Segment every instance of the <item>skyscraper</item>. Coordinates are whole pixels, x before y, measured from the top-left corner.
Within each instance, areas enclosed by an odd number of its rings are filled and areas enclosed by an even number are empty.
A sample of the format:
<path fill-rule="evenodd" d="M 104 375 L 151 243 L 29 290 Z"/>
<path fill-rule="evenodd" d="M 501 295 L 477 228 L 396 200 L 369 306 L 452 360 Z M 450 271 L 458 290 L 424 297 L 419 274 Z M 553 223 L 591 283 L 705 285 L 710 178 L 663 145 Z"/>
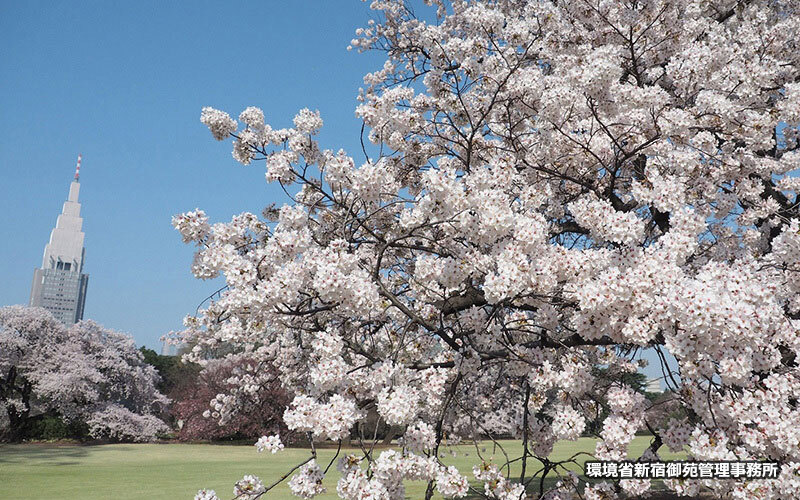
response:
<path fill-rule="evenodd" d="M 44 307 L 67 326 L 82 320 L 83 316 L 88 279 L 88 274 L 83 274 L 84 254 L 84 236 L 78 198 L 80 186 L 79 175 L 81 156 L 79 155 L 74 179 L 70 185 L 68 200 L 64 203 L 62 212 L 58 217 L 56 225 L 52 231 L 49 242 L 45 247 L 41 269 L 35 269 L 30 299 L 30 306 Z"/>

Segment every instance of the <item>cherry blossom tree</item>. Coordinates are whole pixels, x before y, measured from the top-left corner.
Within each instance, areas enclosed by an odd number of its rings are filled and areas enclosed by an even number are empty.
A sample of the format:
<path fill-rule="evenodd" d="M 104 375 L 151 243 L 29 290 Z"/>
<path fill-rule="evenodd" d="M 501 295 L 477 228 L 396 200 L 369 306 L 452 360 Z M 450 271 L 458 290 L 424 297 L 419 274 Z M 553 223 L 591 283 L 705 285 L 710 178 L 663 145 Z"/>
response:
<path fill-rule="evenodd" d="M 229 438 L 257 438 L 266 433 L 277 433 L 284 442 L 294 437 L 283 422 L 282 415 L 291 400 L 286 391 L 282 389 L 273 368 L 272 381 L 268 382 L 264 379 L 256 385 L 256 390 L 241 383 L 240 375 L 244 374 L 240 366 L 255 365 L 260 373 L 270 373 L 270 368 L 253 359 L 225 359 L 211 361 L 200 373 L 177 384 L 169 395 L 172 401 L 171 412 L 174 418 L 182 423 L 177 435 L 180 440 L 209 440 Z M 224 408 L 232 412 L 212 418 L 211 411 Z M 230 398 L 238 398 L 235 404 L 230 403 Z M 220 399 L 228 398 L 218 402 L 218 394 Z"/>
<path fill-rule="evenodd" d="M 356 433 L 365 452 L 339 460 L 341 499 L 404 499 L 404 480 L 428 480 L 426 497 L 475 495 L 498 499 L 639 497 L 651 487 L 646 479 L 589 484 L 566 469 L 577 457 L 560 462 L 549 458 L 556 440 L 573 440 L 585 432 L 587 420 L 606 411 L 594 456 L 607 461 L 625 458 L 636 429 L 649 428 L 655 437 L 641 459 L 654 459 L 667 447 L 701 460 L 780 460 L 780 478 L 748 482 L 733 480 L 665 481 L 675 492 L 690 495 L 702 490 L 724 498 L 796 499 L 800 486 L 800 369 L 800 244 L 798 124 L 800 120 L 800 15 L 795 2 L 778 0 L 462 1 L 427 0 L 432 12 L 416 12 L 398 0 L 372 1 L 378 20 L 359 30 L 351 48 L 385 52 L 385 66 L 365 76 L 356 112 L 364 121 L 361 153 L 326 150 L 314 139 L 323 123 L 319 113 L 301 109 L 290 128 L 272 128 L 259 108 L 248 107 L 235 120 L 223 111 L 204 107 L 201 118 L 217 140 L 233 139 L 233 157 L 243 164 L 266 163 L 266 181 L 282 185 L 290 203 L 259 216 L 247 212 L 216 225 L 199 209 L 172 219 L 185 240 L 199 246 L 191 269 L 201 280 L 224 274 L 228 289 L 187 325 L 195 362 L 226 350 L 270 361 L 295 397 L 284 416 L 285 424 L 315 440 L 341 440 Z M 485 439 L 510 434 L 520 439 L 522 454 L 494 464 L 479 453 L 473 474 L 478 486 L 437 458 L 444 441 Z M 668 390 L 666 403 L 654 405 L 620 381 L 646 349 L 657 354 Z M 374 409 L 388 425 L 403 426 L 402 450 L 371 451 L 372 435 L 359 424 Z M 313 452 L 288 483 L 295 495 L 308 499 L 319 493 L 327 465 L 317 463 Z M 239 498 L 258 498 L 271 487 L 248 475 L 235 486 Z M 688 416 L 684 420 L 666 419 L 668 405 Z M 218 415 L 238 400 L 220 396 Z M 259 383 L 260 372 L 253 370 L 241 387 Z M 545 490 L 544 476 L 561 478 L 554 489 Z M 509 476 L 509 462 L 521 465 L 521 475 Z M 197 498 L 217 498 L 212 492 L 200 491 Z M 599 366 L 607 376 L 592 376 Z"/>
<path fill-rule="evenodd" d="M 132 338 L 121 333 L 106 329 L 89 319 L 67 328 L 44 309 L 19 306 L 0 307 L 0 408 L 7 418 L 7 428 L 4 433 L 9 440 L 23 440 L 34 421 L 49 412 L 55 412 L 66 421 L 82 421 L 87 424 L 91 435 L 96 438 L 131 441 L 146 441 L 169 429 L 155 414 L 163 410 L 168 400 L 154 388 L 158 380 L 155 370 L 144 362 Z"/>

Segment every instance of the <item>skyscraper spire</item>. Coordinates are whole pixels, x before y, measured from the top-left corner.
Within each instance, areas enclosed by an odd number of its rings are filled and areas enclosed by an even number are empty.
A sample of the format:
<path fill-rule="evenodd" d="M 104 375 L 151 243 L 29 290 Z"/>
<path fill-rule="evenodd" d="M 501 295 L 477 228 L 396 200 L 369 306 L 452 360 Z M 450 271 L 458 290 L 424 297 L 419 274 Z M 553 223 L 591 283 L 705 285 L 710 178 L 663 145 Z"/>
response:
<path fill-rule="evenodd" d="M 80 153 L 78 156 L 75 174 L 74 179 L 75 181 L 79 181 L 79 176 L 81 164 L 82 155 Z"/>
<path fill-rule="evenodd" d="M 48 243 L 45 247 L 41 268 L 35 270 L 31 293 L 30 306 L 44 307 L 65 324 L 72 324 L 83 319 L 85 296 L 88 283 L 88 275 L 83 273 L 84 259 L 84 234 L 82 230 L 81 206 L 78 200 L 80 188 L 79 177 L 81 155 L 79 155 L 74 179 L 70 185 L 68 197 L 53 229 Z"/>

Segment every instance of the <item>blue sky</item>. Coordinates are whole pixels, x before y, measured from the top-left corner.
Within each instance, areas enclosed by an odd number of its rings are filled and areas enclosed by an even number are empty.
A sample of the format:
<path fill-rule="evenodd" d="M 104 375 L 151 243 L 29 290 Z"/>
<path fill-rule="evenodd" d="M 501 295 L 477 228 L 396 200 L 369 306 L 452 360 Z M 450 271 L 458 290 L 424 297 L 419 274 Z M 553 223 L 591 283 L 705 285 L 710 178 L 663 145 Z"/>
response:
<path fill-rule="evenodd" d="M 345 149 L 358 157 L 360 122 L 354 117 L 355 98 L 364 73 L 381 68 L 382 55 L 345 50 L 355 31 L 372 16 L 367 4 L 357 1 L 268 1 L 252 2 L 0 2 L 0 213 L 5 215 L 0 238 L 0 305 L 27 304 L 32 277 L 67 194 L 78 152 L 83 154 L 81 198 L 86 238 L 86 271 L 90 274 L 85 317 L 133 335 L 138 343 L 160 348 L 159 336 L 181 327 L 183 317 L 221 285 L 194 279 L 189 271 L 194 248 L 183 244 L 169 223 L 173 214 L 201 207 L 217 222 L 244 211 L 259 213 L 265 205 L 286 201 L 280 190 L 265 183 L 263 163 L 244 167 L 232 160 L 230 142 L 218 143 L 199 121 L 201 107 L 211 105 L 235 116 L 249 104 L 263 108 L 268 122 L 277 127 L 290 126 L 293 116 L 303 107 L 319 109 L 326 124 L 320 137 L 323 147 Z"/>

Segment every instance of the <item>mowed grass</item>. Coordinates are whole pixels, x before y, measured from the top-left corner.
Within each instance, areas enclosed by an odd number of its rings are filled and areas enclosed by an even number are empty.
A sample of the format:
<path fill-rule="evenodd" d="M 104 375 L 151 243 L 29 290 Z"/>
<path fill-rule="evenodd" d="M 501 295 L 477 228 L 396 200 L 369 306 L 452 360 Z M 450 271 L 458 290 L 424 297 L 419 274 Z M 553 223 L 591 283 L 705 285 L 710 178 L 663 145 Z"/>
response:
<path fill-rule="evenodd" d="M 122 500 L 127 499 L 192 499 L 199 488 L 213 488 L 223 500 L 233 497 L 233 484 L 245 474 L 258 475 L 267 485 L 278 478 L 310 455 L 306 449 L 286 449 L 277 454 L 257 453 L 254 446 L 195 444 L 125 444 L 86 446 L 74 445 L 23 444 L 19 445 L 0 445 L 0 499 Z M 456 446 L 444 450 L 443 462 L 457 467 L 472 480 L 471 466 L 480 462 L 477 451 L 487 459 L 494 457 L 494 462 L 502 464 L 505 460 L 501 452 L 490 442 L 484 442 L 476 449 L 473 444 Z M 551 459 L 563 460 L 579 452 L 593 452 L 595 439 L 582 438 L 574 442 L 558 442 Z M 326 492 L 317 499 L 336 499 L 336 483 L 339 477 L 334 463 L 325 479 Z M 426 485 L 422 482 L 407 482 L 407 499 L 423 499 Z M 649 437 L 636 437 L 630 447 L 630 455 L 637 458 L 650 442 Z M 261 498 L 293 499 L 285 482 Z M 520 442 L 502 441 L 502 445 L 513 459 L 521 454 Z M 318 462 L 323 469 L 335 454 L 336 449 L 320 449 Z M 528 476 L 538 470 L 539 461 L 529 459 Z M 513 475 L 519 477 L 520 465 L 518 461 L 511 468 Z M 680 455 L 666 454 L 662 459 L 677 459 Z M 577 459 L 581 465 L 588 458 L 584 455 Z M 572 470 L 581 473 L 581 467 L 573 465 Z"/>

